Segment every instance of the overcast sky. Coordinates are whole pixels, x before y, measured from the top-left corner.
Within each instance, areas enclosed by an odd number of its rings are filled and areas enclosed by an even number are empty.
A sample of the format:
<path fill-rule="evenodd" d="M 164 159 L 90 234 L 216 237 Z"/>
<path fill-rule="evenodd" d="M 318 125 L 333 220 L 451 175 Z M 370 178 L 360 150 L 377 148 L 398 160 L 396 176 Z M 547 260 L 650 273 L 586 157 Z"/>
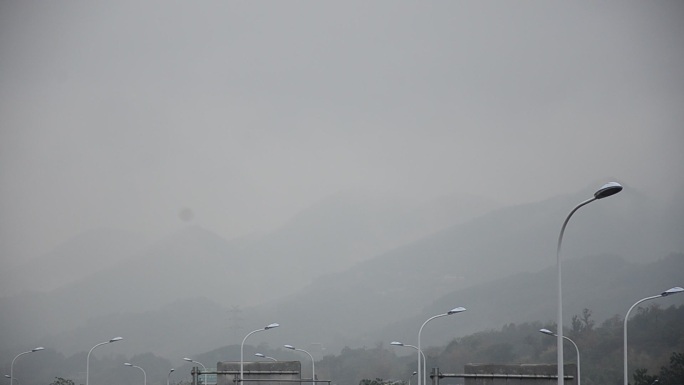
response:
<path fill-rule="evenodd" d="M 16 1 L 0 2 L 0 253 L 7 262 L 38 255 L 77 234 L 99 226 L 118 227 L 155 237 L 181 226 L 180 210 L 192 209 L 192 222 L 230 238 L 273 227 L 305 207 L 341 190 L 421 201 L 452 193 L 482 194 L 504 204 L 535 201 L 566 192 L 574 192 L 609 177 L 668 201 L 684 191 L 684 2 L 415 1 Z"/>

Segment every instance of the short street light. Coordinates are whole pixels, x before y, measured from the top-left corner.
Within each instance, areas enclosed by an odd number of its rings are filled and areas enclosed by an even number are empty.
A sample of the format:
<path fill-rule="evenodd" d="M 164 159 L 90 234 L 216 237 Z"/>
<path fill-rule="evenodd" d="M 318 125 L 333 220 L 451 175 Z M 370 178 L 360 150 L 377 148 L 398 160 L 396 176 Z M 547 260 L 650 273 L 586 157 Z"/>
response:
<path fill-rule="evenodd" d="M 567 336 L 563 336 L 564 339 L 571 342 L 575 348 L 576 349 L 577 359 L 577 385 L 581 385 L 580 370 L 580 355 L 578 347 L 574 341 L 568 337 Z M 557 334 L 547 329 L 540 329 L 539 331 L 544 334 L 557 337 Z"/>
<path fill-rule="evenodd" d="M 173 368 L 171 368 L 167 376 L 167 385 L 170 385 L 170 377 L 171 373 L 175 371 L 175 369 Z"/>
<path fill-rule="evenodd" d="M 241 344 L 240 355 L 240 381 L 242 382 L 244 379 L 244 344 L 247 338 L 254 333 L 269 330 L 281 326 L 277 323 L 272 323 L 263 328 L 252 331 L 245 336 Z"/>
<path fill-rule="evenodd" d="M 14 358 L 11 363 L 10 372 L 10 377 L 9 375 L 10 381 L 10 385 L 13 385 L 12 381 L 14 380 L 13 373 L 13 366 L 16 359 L 21 356 L 27 354 L 44 350 L 44 347 L 36 347 L 34 349 L 20 353 L 16 356 Z"/>
<path fill-rule="evenodd" d="M 309 355 L 312 361 L 312 384 L 315 384 L 315 361 L 313 356 L 307 351 L 303 349 L 295 348 L 294 346 L 290 345 L 284 345 L 285 348 L 292 350 L 303 352 Z"/>
<path fill-rule="evenodd" d="M 426 370 L 426 360 L 423 360 L 423 373 L 421 377 L 421 356 L 422 352 L 421 345 L 421 335 L 423 327 L 430 321 L 436 318 L 447 316 L 455 314 L 466 311 L 465 307 L 457 307 L 445 313 L 436 315 L 426 320 L 422 325 L 419 330 L 418 337 L 418 344 L 417 348 L 419 353 L 418 354 L 418 377 L 419 385 L 421 385 L 421 379 L 422 377 L 422 384 L 425 385 L 427 377 L 425 372 Z"/>
<path fill-rule="evenodd" d="M 559 235 L 557 247 L 557 379 L 558 385 L 564 385 L 563 348 L 563 331 L 562 308 L 562 287 L 561 260 L 560 256 L 561 246 L 565 229 L 572 215 L 580 208 L 596 200 L 605 198 L 611 196 L 620 192 L 623 188 L 619 183 L 611 182 L 602 186 L 599 190 L 595 192 L 593 197 L 582 202 L 573 209 L 566 218 L 563 224 Z"/>
<path fill-rule="evenodd" d="M 669 295 L 676 294 L 684 291 L 684 288 L 680 287 L 674 287 L 667 290 L 658 295 L 656 295 L 644 298 L 638 301 L 631 306 L 627 312 L 624 318 L 623 333 L 623 351 L 624 385 L 628 385 L 628 380 L 627 339 L 627 323 L 630 313 L 634 307 L 643 302 L 648 300 L 655 299 L 668 296 Z"/>
<path fill-rule="evenodd" d="M 97 344 L 91 348 L 87 356 L 86 369 L 86 385 L 89 385 L 89 357 L 93 350 L 99 346 L 115 342 L 120 341 L 124 338 L 120 337 L 115 337 L 107 341 L 105 341 Z"/>
<path fill-rule="evenodd" d="M 204 385 L 207 385 L 208 377 L 206 376 L 208 376 L 206 367 L 201 363 L 190 358 L 186 358 L 188 357 L 184 358 L 183 359 L 183 360 L 194 363 L 198 364 L 201 366 L 202 366 L 204 373 Z"/>
<path fill-rule="evenodd" d="M 420 350 L 419 350 L 417 346 L 406 344 L 396 341 L 394 341 L 390 343 L 391 345 L 405 347 L 414 348 L 412 349 L 418 350 L 419 353 L 422 357 L 423 362 L 425 362 L 425 357 L 424 353 Z M 416 372 L 412 373 L 414 374 L 414 375 L 418 373 Z M 409 381 L 410 383 L 410 378 Z"/>
<path fill-rule="evenodd" d="M 143 373 L 144 377 L 144 385 L 146 385 L 146 373 L 144 369 L 142 367 L 134 365 L 130 363 L 124 363 L 125 366 L 127 366 L 140 369 Z"/>
<path fill-rule="evenodd" d="M 255 353 L 255 356 L 262 358 L 268 359 L 274 361 L 278 361 L 278 360 L 272 357 L 267 356 L 261 353 Z"/>

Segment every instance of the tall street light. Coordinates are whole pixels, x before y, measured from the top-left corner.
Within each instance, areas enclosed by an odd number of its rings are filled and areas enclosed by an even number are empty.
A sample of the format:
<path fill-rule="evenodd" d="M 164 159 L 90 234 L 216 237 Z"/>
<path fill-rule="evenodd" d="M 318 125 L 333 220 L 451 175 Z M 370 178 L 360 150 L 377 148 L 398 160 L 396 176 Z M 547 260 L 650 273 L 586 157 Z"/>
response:
<path fill-rule="evenodd" d="M 173 368 L 171 368 L 167 376 L 167 385 L 170 385 L 170 377 L 171 373 L 175 371 L 175 369 Z"/>
<path fill-rule="evenodd" d="M 425 362 L 425 356 L 423 352 L 416 346 L 402 343 L 403 342 L 396 341 L 394 341 L 390 343 L 390 345 L 406 347 L 409 347 L 414 349 L 417 350 L 422 357 L 423 362 Z M 414 374 L 417 374 L 417 372 L 414 372 Z M 419 365 L 420 367 L 420 362 Z M 410 378 L 409 381 L 410 383 Z"/>
<path fill-rule="evenodd" d="M 261 353 L 255 353 L 254 355 L 258 357 L 268 359 L 274 361 L 278 361 L 278 360 L 272 357 L 267 356 Z"/>
<path fill-rule="evenodd" d="M 145 370 L 141 367 L 136 365 L 134 365 L 130 363 L 124 363 L 125 366 L 127 366 L 140 369 L 143 373 L 144 377 L 144 385 L 146 385 L 146 374 Z"/>
<path fill-rule="evenodd" d="M 658 298 L 665 297 L 669 295 L 676 294 L 684 291 L 684 288 L 680 287 L 674 287 L 667 290 L 658 295 L 656 295 L 644 298 L 638 301 L 631 306 L 627 312 L 624 318 L 623 333 L 623 355 L 624 381 L 624 385 L 628 385 L 628 372 L 627 349 L 627 321 L 631 310 L 639 304 L 645 301 Z"/>
<path fill-rule="evenodd" d="M 90 355 L 94 349 L 98 347 L 99 346 L 119 341 L 123 339 L 122 337 L 114 337 L 108 341 L 102 342 L 97 344 L 91 348 L 87 356 L 86 371 L 86 385 L 89 385 L 89 361 Z"/>
<path fill-rule="evenodd" d="M 186 358 L 188 357 L 182 359 L 184 360 L 193 363 L 199 364 L 203 368 L 204 372 L 204 385 L 207 385 L 208 383 L 207 370 L 205 366 L 201 363 L 190 358 Z"/>
<path fill-rule="evenodd" d="M 309 355 L 312 361 L 312 384 L 315 384 L 315 361 L 313 356 L 307 351 L 303 349 L 297 348 L 291 345 L 284 345 L 285 348 L 292 350 L 303 352 Z"/>
<path fill-rule="evenodd" d="M 568 337 L 567 336 L 563 336 L 564 339 L 571 342 L 575 348 L 577 356 L 577 385 L 581 385 L 580 368 L 580 353 L 578 347 L 574 341 Z M 545 329 L 540 329 L 539 331 L 544 334 L 552 336 L 557 336 L 557 334 L 550 331 L 551 330 Z"/>
<path fill-rule="evenodd" d="M 265 327 L 260 329 L 255 330 L 247 334 L 244 338 L 241 344 L 240 355 L 240 381 L 242 382 L 244 379 L 244 344 L 247 338 L 254 333 L 264 331 L 275 328 L 281 326 L 277 323 L 271 323 Z"/>
<path fill-rule="evenodd" d="M 562 299 L 561 266 L 560 251 L 564 232 L 568 222 L 572 215 L 580 208 L 596 200 L 605 198 L 611 196 L 620 192 L 623 188 L 619 183 L 613 182 L 609 182 L 601 187 L 598 191 L 595 192 L 593 197 L 577 205 L 568 215 L 563 224 L 559 235 L 557 247 L 557 292 L 558 296 L 557 303 L 557 377 L 558 385 L 564 385 L 563 348 L 563 331 L 562 308 Z"/>
<path fill-rule="evenodd" d="M 27 354 L 35 352 L 44 350 L 44 347 L 36 347 L 34 349 L 20 353 L 16 356 L 14 358 L 11 363 L 10 374 L 9 379 L 10 377 L 10 385 L 13 385 L 13 378 L 14 380 L 13 373 L 13 366 L 16 359 L 21 356 Z"/>
<path fill-rule="evenodd" d="M 423 373 L 421 378 L 421 357 L 422 352 L 421 345 L 421 334 L 424 326 L 430 321 L 437 318 L 447 316 L 465 311 L 467 310 L 463 307 L 457 307 L 445 313 L 436 315 L 426 320 L 422 325 L 419 330 L 418 337 L 418 344 L 417 348 L 418 352 L 418 385 L 421 385 L 421 380 L 422 378 L 422 384 L 426 384 L 426 360 L 423 360 Z"/>

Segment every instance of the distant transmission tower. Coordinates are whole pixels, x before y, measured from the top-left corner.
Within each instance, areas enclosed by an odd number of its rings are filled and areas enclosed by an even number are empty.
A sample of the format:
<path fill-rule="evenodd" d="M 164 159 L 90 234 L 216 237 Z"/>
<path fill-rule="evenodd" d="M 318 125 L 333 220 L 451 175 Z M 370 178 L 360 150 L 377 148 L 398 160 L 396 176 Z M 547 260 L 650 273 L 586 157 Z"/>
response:
<path fill-rule="evenodd" d="M 243 333 L 242 321 L 244 320 L 241 315 L 242 311 L 239 305 L 233 305 L 228 311 L 228 318 L 229 328 L 233 333 L 234 343 L 238 343 L 241 337 L 240 337 Z"/>

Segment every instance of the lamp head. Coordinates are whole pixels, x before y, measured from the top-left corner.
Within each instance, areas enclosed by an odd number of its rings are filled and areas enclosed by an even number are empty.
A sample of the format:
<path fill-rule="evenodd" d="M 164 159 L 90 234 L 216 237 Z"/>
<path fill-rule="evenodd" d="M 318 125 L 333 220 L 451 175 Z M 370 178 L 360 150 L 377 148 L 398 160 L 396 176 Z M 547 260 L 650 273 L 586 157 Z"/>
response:
<path fill-rule="evenodd" d="M 603 185 L 599 190 L 594 193 L 594 197 L 597 199 L 601 199 L 619 193 L 623 188 L 619 183 L 615 182 L 610 182 Z"/>
<path fill-rule="evenodd" d="M 283 346 L 288 349 L 295 350 L 295 347 L 291 345 L 287 344 Z"/>
<path fill-rule="evenodd" d="M 125 366 L 129 366 L 131 367 L 134 366 L 130 363 L 124 363 Z"/>
<path fill-rule="evenodd" d="M 195 362 L 190 358 L 186 358 L 188 357 L 182 359 L 189 362 Z"/>
<path fill-rule="evenodd" d="M 447 312 L 448 315 L 450 315 L 466 311 L 467 310 L 463 307 L 457 307 Z"/>
<path fill-rule="evenodd" d="M 110 343 L 122 340 L 124 338 L 120 337 L 115 337 L 111 339 L 110 338 L 109 343 Z"/>
<path fill-rule="evenodd" d="M 37 347 L 33 349 L 32 348 L 31 352 L 35 352 L 39 351 L 44 350 L 44 347 Z"/>
<path fill-rule="evenodd" d="M 391 345 L 400 346 L 404 346 L 404 343 L 396 341 L 394 341 L 390 343 Z"/>
<path fill-rule="evenodd" d="M 667 290 L 660 294 L 664 297 L 666 296 L 679 293 L 684 291 L 684 288 L 680 287 L 674 287 L 672 288 Z"/>
<path fill-rule="evenodd" d="M 265 358 L 265 355 L 261 353 L 255 353 L 254 355 L 258 357 Z"/>
<path fill-rule="evenodd" d="M 539 332 L 541 332 L 541 333 L 553 336 L 556 336 L 556 334 L 547 329 L 540 329 Z"/>
<path fill-rule="evenodd" d="M 268 325 L 263 329 L 266 330 L 267 330 L 281 326 L 277 323 L 272 323 Z"/>
<path fill-rule="evenodd" d="M 169 372 L 170 373 L 174 372 L 176 370 L 173 368 L 171 368 Z"/>

